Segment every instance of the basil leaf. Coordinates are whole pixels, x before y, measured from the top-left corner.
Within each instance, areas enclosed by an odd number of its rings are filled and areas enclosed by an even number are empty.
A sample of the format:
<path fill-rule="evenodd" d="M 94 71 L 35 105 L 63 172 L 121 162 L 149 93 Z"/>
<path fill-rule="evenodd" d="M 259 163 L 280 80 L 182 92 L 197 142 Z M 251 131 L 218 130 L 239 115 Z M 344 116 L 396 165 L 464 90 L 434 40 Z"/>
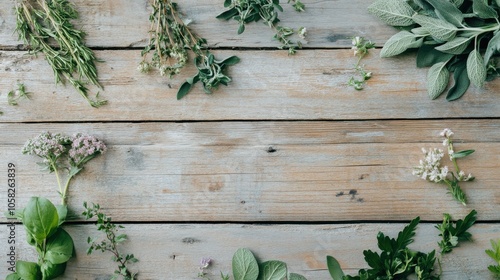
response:
<path fill-rule="evenodd" d="M 63 275 L 65 271 L 67 263 L 57 264 L 53 264 L 49 262 L 44 262 L 42 265 L 41 269 L 43 277 L 43 279 L 54 279 L 59 276 Z"/>
<path fill-rule="evenodd" d="M 235 280 L 256 280 L 259 275 L 259 267 L 257 262 L 254 256 L 250 250 L 245 248 L 239 248 L 235 253 L 232 260 L 232 265 L 233 275 Z"/>
<path fill-rule="evenodd" d="M 287 275 L 287 267 L 285 263 L 281 261 L 266 261 L 261 264 L 260 269 L 260 274 L 258 278 L 260 280 L 280 280 L 284 279 Z"/>
<path fill-rule="evenodd" d="M 25 227 L 29 234 L 33 236 L 37 243 L 40 244 L 47 238 L 54 233 L 57 228 L 59 223 L 59 219 L 56 208 L 48 199 L 40 197 L 32 197 L 24 210 L 23 215 L 23 223 Z"/>
<path fill-rule="evenodd" d="M 372 14 L 376 16 L 386 23 L 393 26 L 408 26 L 414 24 L 412 16 L 415 12 L 412 8 L 406 1 L 402 0 L 377 0 L 368 7 L 368 11 Z"/>
<path fill-rule="evenodd" d="M 20 276 L 16 273 L 12 273 L 8 275 L 7 276 L 5 279 L 6 280 L 22 280 Z"/>
<path fill-rule="evenodd" d="M 462 26 L 462 22 L 464 18 L 462 12 L 453 3 L 449 2 L 446 0 L 427 0 L 435 9 L 435 11 L 438 17 L 444 21 L 446 21 L 457 27 L 461 27 Z"/>
<path fill-rule="evenodd" d="M 456 54 L 462 54 L 465 49 L 469 46 L 470 42 L 473 37 L 468 38 L 462 37 L 457 37 L 452 40 L 446 43 L 435 48 L 437 50 L 441 51 L 445 53 Z"/>
<path fill-rule="evenodd" d="M 497 31 L 494 35 L 490 40 L 486 49 L 484 60 L 485 65 L 487 65 L 492 55 L 498 53 L 500 50 L 500 32 Z"/>
<path fill-rule="evenodd" d="M 469 78 L 473 84 L 477 87 L 481 87 L 483 86 L 486 79 L 486 69 L 483 58 L 482 58 L 480 53 L 476 50 L 473 50 L 469 55 L 467 59 L 467 71 Z"/>
<path fill-rule="evenodd" d="M 472 3 L 473 12 L 479 17 L 483 19 L 494 18 L 498 18 L 498 13 L 493 8 L 489 6 L 486 0 L 473 0 Z"/>
<path fill-rule="evenodd" d="M 455 82 L 456 83 L 452 86 L 448 92 L 446 97 L 447 101 L 453 101 L 458 99 L 463 96 L 464 93 L 466 92 L 470 85 L 470 81 L 466 70 L 466 63 L 467 62 L 463 61 L 461 63 L 456 66 L 453 77 Z"/>
<path fill-rule="evenodd" d="M 16 272 L 21 279 L 26 280 L 38 280 L 42 278 L 40 268 L 38 264 L 33 262 L 29 262 L 18 260 L 16 263 Z"/>
<path fill-rule="evenodd" d="M 299 274 L 295 273 L 290 273 L 288 279 L 289 280 L 306 280 L 308 279 L 303 276 Z"/>
<path fill-rule="evenodd" d="M 45 259 L 53 264 L 59 264 L 67 262 L 71 258 L 73 254 L 73 249 L 74 245 L 71 237 L 66 231 L 61 228 L 59 228 L 51 237 L 47 239 L 46 244 L 46 250 Z"/>
<path fill-rule="evenodd" d="M 412 17 L 414 21 L 421 25 L 424 28 L 436 39 L 443 41 L 448 41 L 454 38 L 458 29 L 452 24 L 446 21 L 427 16 L 417 14 Z"/>
<path fill-rule="evenodd" d="M 384 57 L 388 57 L 397 55 L 402 53 L 409 48 L 415 48 L 420 46 L 423 42 L 423 38 L 421 38 L 417 41 L 415 35 L 410 32 L 406 31 L 401 31 L 390 38 L 384 45 L 379 56 Z"/>
<path fill-rule="evenodd" d="M 436 99 L 445 89 L 449 82 L 449 72 L 446 66 L 446 62 L 440 62 L 435 64 L 429 69 L 427 77 L 427 82 L 428 94 L 431 99 Z"/>
<path fill-rule="evenodd" d="M 457 152 L 453 153 L 453 158 L 457 159 L 458 158 L 462 158 L 467 156 L 475 152 L 475 150 L 464 150 Z"/>
<path fill-rule="evenodd" d="M 418 68 L 429 67 L 439 62 L 442 62 L 450 60 L 454 55 L 452 54 L 448 54 L 435 50 L 434 46 L 430 45 L 425 45 L 424 43 L 419 49 L 417 53 L 416 63 Z"/>
<path fill-rule="evenodd" d="M 344 276 L 344 274 L 338 262 L 335 258 L 331 256 L 327 256 L 327 265 L 329 273 L 333 280 L 342 280 Z"/>
<path fill-rule="evenodd" d="M 66 220 L 68 209 L 67 210 L 67 205 L 59 205 L 55 207 L 57 208 L 56 209 L 58 214 L 58 226 L 59 226 L 64 223 L 65 219 Z"/>

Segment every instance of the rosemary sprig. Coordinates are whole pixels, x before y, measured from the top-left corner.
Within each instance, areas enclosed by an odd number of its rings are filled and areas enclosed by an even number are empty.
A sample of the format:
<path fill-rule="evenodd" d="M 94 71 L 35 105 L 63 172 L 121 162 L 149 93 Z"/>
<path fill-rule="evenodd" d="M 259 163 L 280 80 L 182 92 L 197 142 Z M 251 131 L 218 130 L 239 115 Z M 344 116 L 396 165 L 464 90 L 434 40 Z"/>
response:
<path fill-rule="evenodd" d="M 160 75 L 172 77 L 179 73 L 186 64 L 188 60 L 188 51 L 190 50 L 195 56 L 194 63 L 198 70 L 198 74 L 188 80 L 180 86 L 177 96 L 177 100 L 185 96 L 196 82 L 201 81 L 206 93 L 211 93 L 211 90 L 217 88 L 219 84 L 227 85 L 232 79 L 223 73 L 227 66 L 233 65 L 240 61 L 235 55 L 219 62 L 207 49 L 207 40 L 199 36 L 189 29 L 188 25 L 192 20 L 182 18 L 176 3 L 169 0 L 151 0 L 152 12 L 149 19 L 151 23 L 149 43 L 140 54 L 143 58 L 137 69 L 145 74 L 154 68 L 159 70 Z"/>
<path fill-rule="evenodd" d="M 26 44 L 30 46 L 30 53 L 34 54 L 43 53 L 47 61 L 53 70 L 56 84 L 60 83 L 64 84 L 67 80 L 91 106 L 96 107 L 106 104 L 106 100 L 99 100 L 97 94 L 95 99 L 91 99 L 88 95 L 88 89 L 85 84 L 90 83 L 101 89 L 103 89 L 97 79 L 97 70 L 95 64 L 97 60 L 92 50 L 84 45 L 84 32 L 75 28 L 70 21 L 78 18 L 78 13 L 70 2 L 66 0 L 18 0 L 16 7 L 17 24 L 16 31 L 20 39 Z"/>

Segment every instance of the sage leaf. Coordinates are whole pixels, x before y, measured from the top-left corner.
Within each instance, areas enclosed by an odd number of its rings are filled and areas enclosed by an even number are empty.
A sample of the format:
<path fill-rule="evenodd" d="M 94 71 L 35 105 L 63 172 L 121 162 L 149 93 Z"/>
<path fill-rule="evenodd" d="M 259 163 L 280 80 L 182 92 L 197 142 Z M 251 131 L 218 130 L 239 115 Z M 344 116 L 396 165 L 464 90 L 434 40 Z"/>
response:
<path fill-rule="evenodd" d="M 448 22 L 443 20 L 417 14 L 413 16 L 413 20 L 419 24 L 423 27 L 436 39 L 443 41 L 448 41 L 454 38 L 458 30 L 456 26 Z"/>
<path fill-rule="evenodd" d="M 256 280 L 259 275 L 259 267 L 257 262 L 254 256 L 250 250 L 246 248 L 239 248 L 235 253 L 232 260 L 232 265 L 233 275 L 235 280 Z"/>
<path fill-rule="evenodd" d="M 485 65 L 487 65 L 492 55 L 498 53 L 500 50 L 500 32 L 496 32 L 492 38 L 490 40 L 486 49 L 484 60 Z"/>
<path fill-rule="evenodd" d="M 437 50 L 441 51 L 445 53 L 456 54 L 456 55 L 461 54 L 462 54 L 465 49 L 469 46 L 470 42 L 473 37 L 468 38 L 462 37 L 455 37 L 454 39 L 446 43 L 435 48 Z"/>
<path fill-rule="evenodd" d="M 417 53 L 416 62 L 416 64 L 418 68 L 429 67 L 439 62 L 442 62 L 450 60 L 454 55 L 441 52 L 437 50 L 435 50 L 434 46 L 430 45 L 425 45 L 424 43 L 419 49 Z"/>
<path fill-rule="evenodd" d="M 400 31 L 400 32 L 392 36 L 384 45 L 379 56 L 384 57 L 388 57 L 397 55 L 402 53 L 409 48 L 414 48 L 418 47 L 422 44 L 423 40 L 417 41 L 416 40 L 417 37 L 412 33 L 407 31 Z"/>
<path fill-rule="evenodd" d="M 61 264 L 66 262 L 72 257 L 73 253 L 73 249 L 74 245 L 71 237 L 66 231 L 61 228 L 59 228 L 51 237 L 47 239 L 46 244 L 46 250 L 45 259 L 53 264 Z"/>
<path fill-rule="evenodd" d="M 456 159 L 465 157 L 475 152 L 475 150 L 464 150 L 457 152 L 453 153 L 453 158 Z"/>
<path fill-rule="evenodd" d="M 460 8 L 464 1 L 465 0 L 451 0 L 450 2 L 454 4 L 457 8 Z"/>
<path fill-rule="evenodd" d="M 435 11 L 438 17 L 444 21 L 446 21 L 457 27 L 461 27 L 462 26 L 462 22 L 464 18 L 462 12 L 455 5 L 455 4 L 450 2 L 446 0 L 427 0 L 435 9 Z"/>
<path fill-rule="evenodd" d="M 289 280 L 306 280 L 308 279 L 303 276 L 299 274 L 295 273 L 290 273 L 288 279 Z"/>
<path fill-rule="evenodd" d="M 330 274 L 333 280 L 342 280 L 344 276 L 344 274 L 338 262 L 335 258 L 331 256 L 327 256 L 327 266 Z"/>
<path fill-rule="evenodd" d="M 411 33 L 416 34 L 414 35 L 418 35 L 425 36 L 430 35 L 430 34 L 425 28 L 421 27 L 419 27 L 411 29 Z"/>
<path fill-rule="evenodd" d="M 281 261 L 267 261 L 261 264 L 261 266 L 259 280 L 280 280 L 284 279 L 287 275 L 287 267 L 285 263 Z"/>
<path fill-rule="evenodd" d="M 368 7 L 368 11 L 372 14 L 376 16 L 386 23 L 393 26 L 408 26 L 414 24 L 412 16 L 415 12 L 412 8 L 406 1 L 402 0 L 377 0 Z"/>
<path fill-rule="evenodd" d="M 31 236 L 35 239 L 38 244 L 42 244 L 43 240 L 47 238 L 54 233 L 57 228 L 59 223 L 59 219 L 56 208 L 48 199 L 41 197 L 32 197 L 24 210 L 23 215 L 23 224 L 26 229 Z"/>
<path fill-rule="evenodd" d="M 446 66 L 446 62 L 440 62 L 435 64 L 429 69 L 427 77 L 427 85 L 429 97 L 432 99 L 436 99 L 445 89 L 449 82 L 449 72 Z"/>
<path fill-rule="evenodd" d="M 483 58 L 482 58 L 480 53 L 476 50 L 473 50 L 469 55 L 467 59 L 467 71 L 470 81 L 477 87 L 481 87 L 483 86 L 486 79 L 486 69 Z"/>
<path fill-rule="evenodd" d="M 472 9 L 473 7 L 473 12 L 479 17 L 483 19 L 494 18 L 498 18 L 498 14 L 495 10 L 495 9 L 489 6 L 486 0 L 473 0 Z"/>
<path fill-rule="evenodd" d="M 470 85 L 470 81 L 466 70 L 466 62 L 464 61 L 457 65 L 453 74 L 454 81 L 454 85 L 450 89 L 447 94 L 446 99 L 448 101 L 453 101 L 458 99 L 463 96 L 464 93 L 466 92 Z"/>
<path fill-rule="evenodd" d="M 19 260 L 17 261 L 16 262 L 16 272 L 21 279 L 26 280 L 37 280 L 42 279 L 42 277 L 39 265 L 37 263 L 29 262 Z"/>

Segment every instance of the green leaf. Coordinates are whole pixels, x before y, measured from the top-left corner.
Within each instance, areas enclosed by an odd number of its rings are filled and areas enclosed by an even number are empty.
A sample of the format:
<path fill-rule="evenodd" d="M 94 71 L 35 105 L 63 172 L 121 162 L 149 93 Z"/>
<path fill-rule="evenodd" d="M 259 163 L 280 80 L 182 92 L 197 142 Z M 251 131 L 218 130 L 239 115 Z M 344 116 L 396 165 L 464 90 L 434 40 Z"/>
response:
<path fill-rule="evenodd" d="M 16 273 L 12 273 L 8 275 L 7 276 L 5 279 L 6 280 L 22 280 L 20 276 Z"/>
<path fill-rule="evenodd" d="M 66 220 L 68 209 L 67 210 L 67 205 L 57 205 L 56 207 L 59 219 L 58 220 L 58 226 L 59 226 L 64 223 L 65 219 Z"/>
<path fill-rule="evenodd" d="M 495 10 L 495 9 L 489 6 L 487 2 L 487 0 L 473 0 L 473 6 L 472 4 L 473 10 L 473 12 L 479 17 L 483 19 L 496 18 L 498 18 L 498 14 Z"/>
<path fill-rule="evenodd" d="M 344 276 L 344 274 L 338 262 L 335 258 L 331 256 L 327 256 L 327 265 L 329 273 L 333 280 L 342 280 Z"/>
<path fill-rule="evenodd" d="M 290 273 L 288 279 L 289 280 L 307 280 L 307 278 L 299 274 L 295 273 Z"/>
<path fill-rule="evenodd" d="M 467 156 L 475 152 L 475 150 L 464 150 L 457 152 L 453 153 L 453 158 L 457 159 L 458 158 L 462 158 Z"/>
<path fill-rule="evenodd" d="M 267 261 L 261 264 L 260 267 L 260 273 L 258 279 L 261 280 L 281 280 L 286 278 L 287 274 L 287 267 L 285 263 L 281 261 L 277 261 L 273 260 L 274 261 Z"/>
<path fill-rule="evenodd" d="M 243 33 L 245 29 L 245 25 L 242 23 L 240 23 L 237 33 L 237 34 L 241 34 Z"/>
<path fill-rule="evenodd" d="M 415 232 L 416 228 L 419 223 L 420 219 L 421 218 L 417 217 L 411 221 L 410 224 L 405 227 L 402 231 L 398 233 L 397 242 L 399 251 L 400 250 L 404 248 L 405 248 L 414 241 L 413 238 L 415 236 Z"/>
<path fill-rule="evenodd" d="M 416 36 L 410 32 L 406 31 L 400 31 L 400 32 L 392 36 L 384 45 L 379 56 L 384 57 L 388 57 L 397 55 L 402 53 L 409 48 L 414 48 L 419 47 L 422 43 L 424 39 L 417 40 Z"/>
<path fill-rule="evenodd" d="M 443 41 L 448 41 L 452 39 L 456 36 L 456 32 L 458 31 L 457 27 L 450 23 L 446 21 L 427 16 L 417 14 L 413 16 L 413 20 L 419 24 L 429 32 L 433 38 Z"/>
<path fill-rule="evenodd" d="M 482 58 L 480 53 L 476 50 L 472 50 L 467 59 L 467 71 L 469 78 L 473 84 L 477 87 L 481 87 L 483 86 L 486 79 L 486 69 L 483 58 Z"/>
<path fill-rule="evenodd" d="M 461 27 L 462 26 L 462 22 L 464 18 L 462 12 L 458 9 L 456 5 L 446 0 L 427 0 L 427 2 L 433 6 L 438 17 L 444 21 L 446 21 L 452 24 L 457 27 Z"/>
<path fill-rule="evenodd" d="M 434 49 L 434 46 L 423 44 L 419 49 L 417 53 L 416 63 L 418 68 L 429 67 L 439 62 L 444 62 L 450 60 L 453 56 L 453 54 L 450 54 L 444 53 Z"/>
<path fill-rule="evenodd" d="M 469 88 L 470 82 L 466 69 L 466 62 L 462 61 L 455 69 L 453 77 L 454 77 L 454 82 L 455 82 L 448 92 L 446 97 L 447 101 L 453 101 L 458 99 L 463 96 L 463 95 L 467 90 Z"/>
<path fill-rule="evenodd" d="M 29 262 L 18 260 L 16 263 L 16 272 L 21 279 L 26 280 L 38 280 L 42 279 L 42 275 L 38 264 L 33 262 Z"/>
<path fill-rule="evenodd" d="M 115 241 L 118 243 L 121 243 L 127 240 L 127 235 L 125 234 L 121 234 L 115 237 Z"/>
<path fill-rule="evenodd" d="M 53 264 L 59 264 L 67 262 L 73 255 L 73 250 L 74 246 L 73 241 L 70 235 L 66 231 L 61 228 L 59 228 L 51 237 L 47 239 L 46 246 L 46 250 L 45 259 Z"/>
<path fill-rule="evenodd" d="M 179 89 L 177 95 L 177 100 L 179 100 L 181 99 L 188 94 L 191 89 L 192 85 L 192 84 L 187 81 L 183 83 Z"/>
<path fill-rule="evenodd" d="M 57 264 L 53 264 L 49 262 L 45 262 L 44 264 L 43 262 L 41 269 L 43 277 L 43 279 L 54 279 L 64 274 L 66 267 L 67 263 Z"/>
<path fill-rule="evenodd" d="M 487 65 L 492 55 L 498 53 L 500 50 L 500 32 L 496 32 L 492 38 L 489 41 L 488 45 L 486 49 L 484 60 L 485 65 Z"/>
<path fill-rule="evenodd" d="M 229 20 L 235 16 L 238 15 L 238 10 L 236 8 L 232 8 L 232 9 L 225 11 L 222 13 L 216 16 L 217 19 Z"/>
<path fill-rule="evenodd" d="M 473 37 L 466 38 L 464 37 L 455 37 L 454 39 L 446 43 L 435 48 L 436 50 L 441 51 L 445 53 L 456 54 L 456 55 L 461 54 L 462 54 L 465 49 L 469 46 L 470 42 Z"/>
<path fill-rule="evenodd" d="M 257 262 L 254 256 L 250 250 L 246 248 L 239 248 L 235 253 L 232 260 L 232 265 L 233 275 L 235 280 L 256 280 L 259 275 L 259 267 Z"/>
<path fill-rule="evenodd" d="M 56 207 L 47 199 L 40 197 L 32 197 L 28 203 L 23 213 L 23 223 L 27 231 L 34 237 L 38 244 L 41 244 L 43 241 L 45 239 L 54 233 L 57 228 L 59 223 L 59 219 Z"/>
<path fill-rule="evenodd" d="M 227 58 L 220 63 L 221 64 L 223 64 L 227 66 L 231 66 L 237 64 L 239 61 L 240 63 L 240 58 L 236 56 L 232 56 L 228 58 Z"/>
<path fill-rule="evenodd" d="M 431 99 L 436 99 L 444 91 L 447 86 L 449 82 L 449 72 L 446 66 L 446 62 L 440 62 L 435 64 L 429 69 L 427 77 L 427 84 L 428 94 Z"/>
<path fill-rule="evenodd" d="M 230 6 L 232 1 L 230 0 L 225 0 L 224 3 L 224 7 L 226 7 L 226 8 Z"/>
<path fill-rule="evenodd" d="M 393 26 L 408 26 L 414 24 L 412 16 L 415 12 L 412 8 L 406 1 L 402 0 L 377 0 L 368 7 L 368 11 L 372 14 L 376 16 L 386 23 Z"/>

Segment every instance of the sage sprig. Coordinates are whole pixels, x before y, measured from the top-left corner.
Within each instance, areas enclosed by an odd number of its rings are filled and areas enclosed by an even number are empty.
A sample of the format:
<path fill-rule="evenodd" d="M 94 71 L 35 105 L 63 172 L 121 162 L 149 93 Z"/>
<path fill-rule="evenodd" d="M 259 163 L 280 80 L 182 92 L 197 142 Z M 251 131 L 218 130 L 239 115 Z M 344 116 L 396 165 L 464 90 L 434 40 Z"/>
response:
<path fill-rule="evenodd" d="M 141 53 L 143 59 L 139 65 L 138 70 L 144 73 L 150 72 L 153 68 L 159 70 L 160 75 L 172 77 L 180 72 L 184 67 L 189 59 L 188 55 L 190 50 L 195 56 L 194 63 L 199 72 L 193 77 L 188 79 L 178 90 L 177 99 L 184 97 L 191 89 L 194 84 L 200 81 L 203 85 L 204 90 L 208 95 L 221 84 L 226 85 L 231 81 L 230 77 L 224 74 L 227 67 L 235 64 L 239 62 L 239 57 L 233 56 L 221 61 L 215 59 L 214 55 L 207 50 L 207 40 L 199 36 L 190 29 L 188 25 L 192 20 L 183 18 L 179 11 L 176 3 L 169 0 L 151 0 L 152 11 L 149 20 L 151 22 L 149 43 Z"/>
<path fill-rule="evenodd" d="M 305 39 L 306 32 L 306 28 L 301 27 L 296 31 L 292 28 L 278 25 L 280 19 L 278 18 L 279 12 L 283 12 L 283 7 L 280 5 L 279 0 L 224 0 L 224 8 L 230 8 L 217 16 L 218 19 L 228 20 L 233 19 L 239 22 L 238 34 L 244 33 L 246 24 L 253 22 L 257 22 L 261 20 L 275 32 L 274 38 L 281 43 L 278 49 L 288 49 L 288 54 L 295 54 L 298 49 L 302 48 L 302 42 L 299 40 L 295 42 L 289 38 L 296 33 L 301 39 Z M 291 3 L 296 11 L 301 12 L 305 10 L 305 5 L 299 0 L 289 0 L 288 3 Z"/>
<path fill-rule="evenodd" d="M 444 0 L 377 0 L 367 8 L 373 14 L 386 23 L 402 30 L 390 38 L 385 44 L 381 52 L 381 57 L 388 57 L 400 54 L 409 49 L 417 48 L 417 67 L 430 67 L 427 78 L 427 86 L 429 97 L 436 100 L 448 87 L 450 77 L 453 73 L 454 85 L 448 89 L 446 100 L 451 101 L 461 98 L 471 84 L 477 87 L 482 87 L 486 81 L 491 80 L 500 75 L 495 58 L 500 50 L 500 23 L 498 14 L 500 10 L 499 1 L 469 0 L 448 1 Z"/>
<path fill-rule="evenodd" d="M 17 24 L 16 29 L 19 39 L 29 46 L 31 54 L 43 53 L 47 61 L 53 70 L 56 84 L 69 82 L 91 106 L 96 107 L 106 104 L 106 100 L 99 100 L 98 93 L 94 99 L 88 96 L 89 90 L 86 85 L 90 83 L 102 89 L 97 77 L 97 71 L 95 63 L 97 60 L 92 50 L 85 45 L 84 40 L 85 33 L 75 28 L 71 21 L 78 18 L 78 13 L 72 4 L 67 0 L 18 0 L 16 7 Z"/>

